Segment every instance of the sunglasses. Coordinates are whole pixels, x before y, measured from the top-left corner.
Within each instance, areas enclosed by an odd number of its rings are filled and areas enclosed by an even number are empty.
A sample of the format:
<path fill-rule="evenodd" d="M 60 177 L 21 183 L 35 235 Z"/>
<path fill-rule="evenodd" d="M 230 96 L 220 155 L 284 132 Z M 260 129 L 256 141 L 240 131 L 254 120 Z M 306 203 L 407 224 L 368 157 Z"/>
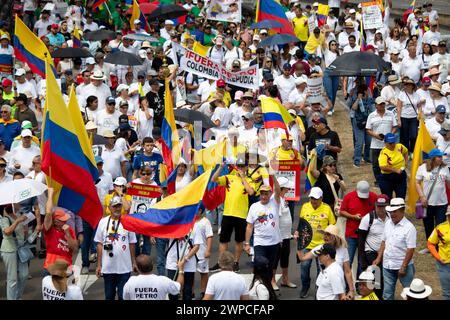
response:
<path fill-rule="evenodd" d="M 244 97 L 241 99 L 246 100 L 253 100 L 253 98 L 248 97 Z"/>
<path fill-rule="evenodd" d="M 9 111 L 4 110 L 0 112 L 3 114 L 4 113 L 9 113 Z"/>
<path fill-rule="evenodd" d="M 332 167 L 336 167 L 336 164 L 330 164 L 327 166 Z"/>
<path fill-rule="evenodd" d="M 0 163 L 0 168 L 5 168 L 6 167 L 6 163 Z"/>
<path fill-rule="evenodd" d="M 149 172 L 141 172 L 140 174 L 143 176 L 149 176 L 153 173 Z"/>

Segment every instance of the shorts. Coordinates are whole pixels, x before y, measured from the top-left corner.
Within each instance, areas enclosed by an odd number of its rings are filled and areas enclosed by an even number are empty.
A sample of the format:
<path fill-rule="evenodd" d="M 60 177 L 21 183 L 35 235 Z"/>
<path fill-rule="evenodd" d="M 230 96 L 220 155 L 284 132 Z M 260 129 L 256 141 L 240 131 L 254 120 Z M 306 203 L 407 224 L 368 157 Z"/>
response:
<path fill-rule="evenodd" d="M 202 273 L 209 273 L 209 258 L 204 258 L 206 259 L 202 259 L 197 262 L 197 272 Z"/>
<path fill-rule="evenodd" d="M 223 216 L 221 227 L 221 231 L 219 239 L 220 243 L 229 243 L 231 239 L 231 235 L 234 229 L 235 237 L 235 241 L 238 243 L 245 241 L 245 235 L 246 231 L 247 223 L 246 219 L 230 216 Z"/>

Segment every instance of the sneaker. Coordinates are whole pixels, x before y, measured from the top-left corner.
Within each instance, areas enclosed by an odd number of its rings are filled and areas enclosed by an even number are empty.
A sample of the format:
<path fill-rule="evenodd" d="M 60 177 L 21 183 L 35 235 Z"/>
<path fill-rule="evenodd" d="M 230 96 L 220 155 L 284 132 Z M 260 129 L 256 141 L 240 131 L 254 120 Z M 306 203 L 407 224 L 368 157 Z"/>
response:
<path fill-rule="evenodd" d="M 332 111 L 334 110 L 329 110 L 331 111 L 328 111 L 327 115 L 330 116 L 332 116 L 334 112 Z"/>
<path fill-rule="evenodd" d="M 373 161 L 369 160 L 364 159 L 364 162 L 368 164 L 371 164 L 372 162 Z"/>
<path fill-rule="evenodd" d="M 300 294 L 300 298 L 304 299 L 305 298 L 309 295 L 308 294 L 309 288 L 304 288 L 306 289 L 302 289 Z"/>
<path fill-rule="evenodd" d="M 239 264 L 238 262 L 234 262 L 233 269 L 233 271 L 237 273 L 238 272 L 240 271 Z"/>
<path fill-rule="evenodd" d="M 219 265 L 218 264 L 217 262 L 214 266 L 209 269 L 211 273 L 212 272 L 216 272 L 221 271 L 221 269 Z"/>
<path fill-rule="evenodd" d="M 221 227 L 219 227 L 218 230 L 218 235 L 220 235 L 221 231 Z"/>
<path fill-rule="evenodd" d="M 360 168 L 360 164 L 354 163 L 353 162 L 353 167 L 358 168 Z"/>
<path fill-rule="evenodd" d="M 94 263 L 97 261 L 97 253 L 93 253 L 91 254 L 90 254 L 89 258 L 89 262 Z"/>
<path fill-rule="evenodd" d="M 419 254 L 428 254 L 430 252 L 428 248 L 426 248 L 421 250 L 420 249 Z"/>
<path fill-rule="evenodd" d="M 81 273 L 83 275 L 89 274 L 89 268 L 85 266 L 83 268 L 82 266 Z"/>
<path fill-rule="evenodd" d="M 28 277 L 29 280 L 33 278 L 31 274 L 29 274 Z"/>

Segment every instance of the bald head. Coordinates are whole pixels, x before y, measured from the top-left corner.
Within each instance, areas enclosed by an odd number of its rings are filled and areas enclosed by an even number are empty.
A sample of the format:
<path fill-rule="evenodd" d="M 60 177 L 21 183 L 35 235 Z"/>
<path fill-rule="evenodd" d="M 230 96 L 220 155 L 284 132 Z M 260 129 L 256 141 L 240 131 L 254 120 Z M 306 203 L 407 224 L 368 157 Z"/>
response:
<path fill-rule="evenodd" d="M 147 274 L 152 272 L 153 268 L 153 263 L 152 259 L 149 255 L 141 254 L 136 259 L 136 265 L 140 274 Z"/>

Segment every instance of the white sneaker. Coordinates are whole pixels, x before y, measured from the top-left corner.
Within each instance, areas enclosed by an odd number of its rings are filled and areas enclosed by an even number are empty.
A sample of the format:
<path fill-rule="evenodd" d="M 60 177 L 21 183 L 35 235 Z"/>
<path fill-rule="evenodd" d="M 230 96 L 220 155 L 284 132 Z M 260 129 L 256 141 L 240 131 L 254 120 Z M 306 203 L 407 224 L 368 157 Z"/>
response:
<path fill-rule="evenodd" d="M 429 249 L 427 248 L 421 250 L 420 249 L 419 254 L 426 254 L 430 253 Z"/>
<path fill-rule="evenodd" d="M 81 274 L 84 275 L 89 274 L 89 268 L 85 266 L 86 267 L 82 267 Z"/>
<path fill-rule="evenodd" d="M 332 116 L 334 112 L 332 111 L 334 110 L 330 110 L 327 114 L 328 116 Z"/>
<path fill-rule="evenodd" d="M 220 235 L 221 231 L 221 227 L 219 227 L 218 230 L 218 235 Z"/>

